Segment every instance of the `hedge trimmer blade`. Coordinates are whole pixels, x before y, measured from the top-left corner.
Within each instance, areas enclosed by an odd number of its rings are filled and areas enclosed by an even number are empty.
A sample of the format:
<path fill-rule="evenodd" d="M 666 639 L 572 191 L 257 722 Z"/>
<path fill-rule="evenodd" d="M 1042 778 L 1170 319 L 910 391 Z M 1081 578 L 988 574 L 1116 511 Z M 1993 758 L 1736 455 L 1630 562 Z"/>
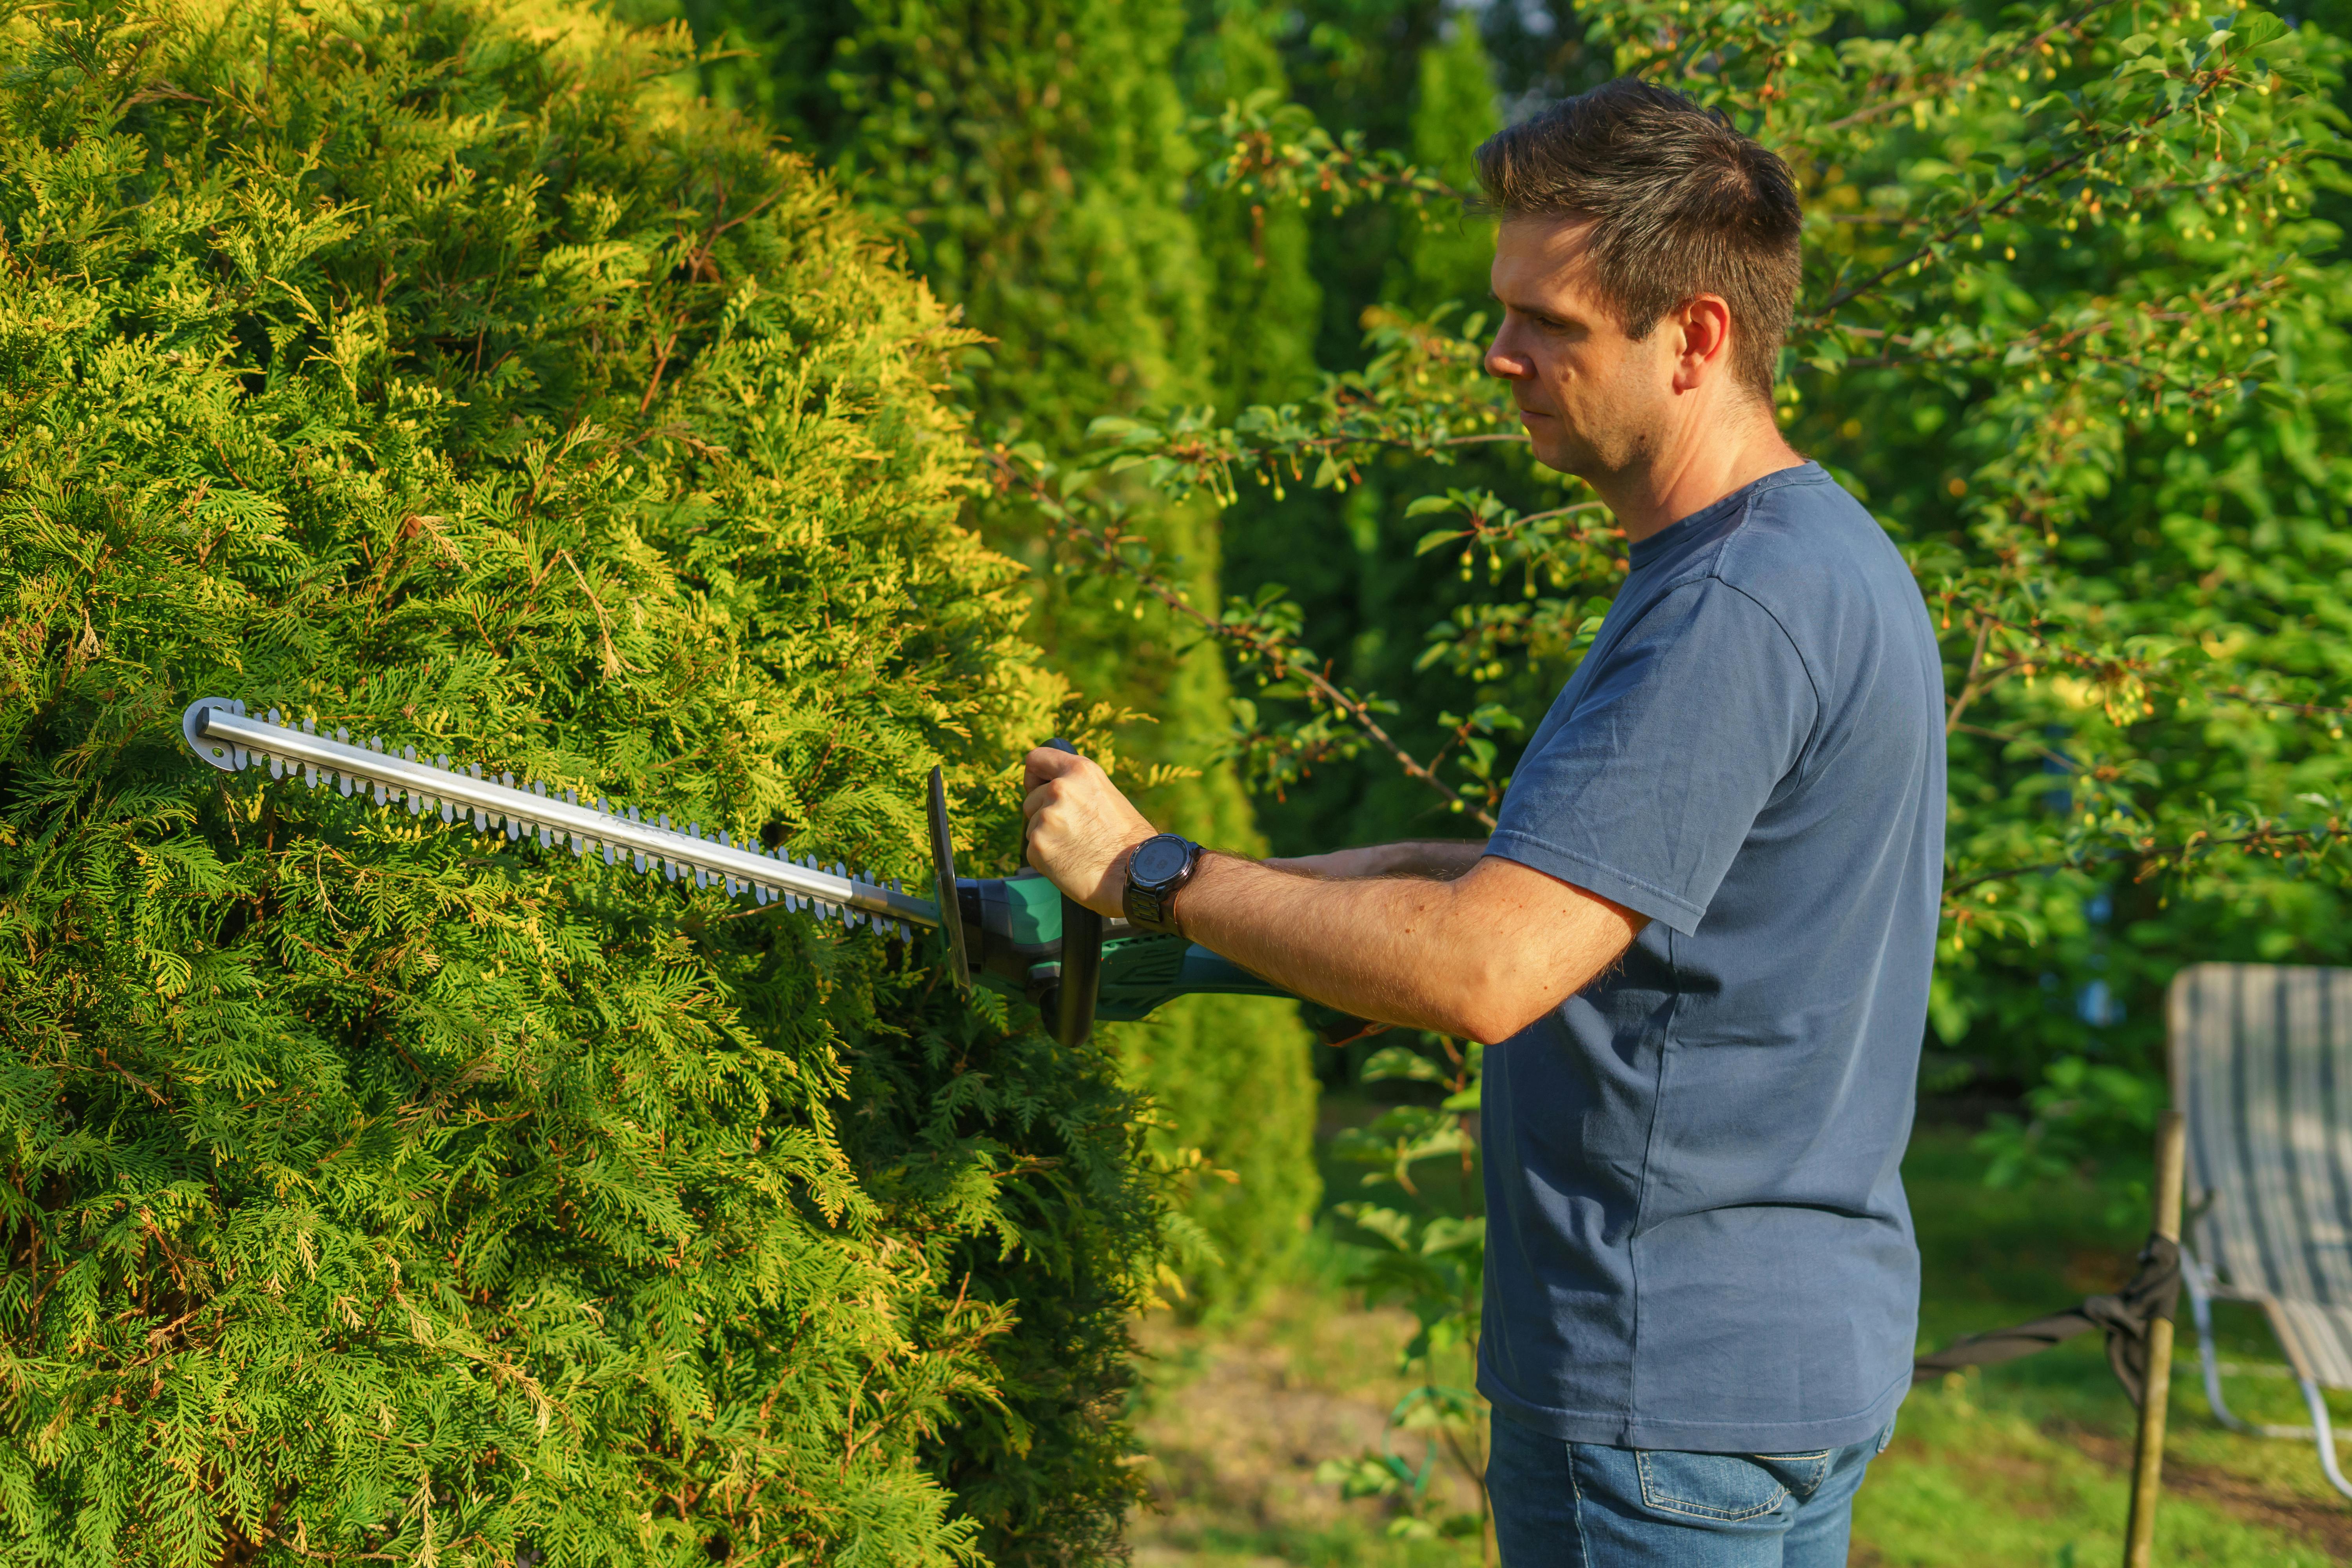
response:
<path fill-rule="evenodd" d="M 348 731 L 318 734 L 314 722 L 249 717 L 240 700 L 207 697 L 189 706 L 183 718 L 183 738 L 201 760 L 227 773 L 266 763 L 273 778 L 299 777 L 314 789 L 331 784 L 345 795 L 372 795 L 378 807 L 404 804 L 411 814 L 518 842 L 530 833 L 543 849 L 601 854 L 605 865 L 751 895 L 758 900 L 911 938 L 913 926 L 939 929 L 953 977 L 1037 1005 L 1065 1047 L 1084 1042 L 1095 1019 L 1139 1020 L 1175 997 L 1194 993 L 1283 996 L 1290 994 L 1180 936 L 1139 931 L 1076 906 L 1034 870 L 1002 879 L 957 878 L 942 781 L 934 771 L 928 803 L 937 903 L 856 875 L 837 862 L 829 869 L 688 824 L 681 832 L 664 815 L 645 822 L 637 812 L 504 774 L 484 778 L 478 766 L 456 767 L 447 757 L 423 758 L 409 745 L 394 753 L 379 737 L 354 743 Z M 1333 1013 L 1341 1040 L 1377 1026 Z"/>
<path fill-rule="evenodd" d="M 695 823 L 675 830 L 665 814 L 649 822 L 606 801 L 582 802 L 572 789 L 553 795 L 546 785 L 502 774 L 486 779 L 478 765 L 456 768 L 447 757 L 421 758 L 413 745 L 390 752 L 379 737 L 355 745 L 345 730 L 321 736 L 312 721 L 284 723 L 275 709 L 264 720 L 248 717 L 241 700 L 205 698 L 189 706 L 183 718 L 183 737 L 200 759 L 231 773 L 265 759 L 274 779 L 299 773 L 313 789 L 331 782 L 345 795 L 372 793 L 378 806 L 404 801 L 412 816 L 435 811 L 445 825 L 504 835 L 511 842 L 533 833 L 543 849 L 568 846 L 576 857 L 599 850 L 607 867 L 628 862 L 640 873 L 751 893 L 762 906 L 780 899 L 790 908 L 910 938 L 909 925 L 937 927 L 940 918 L 935 903 L 852 873 L 838 861 L 828 870 L 812 857 L 806 863 L 731 837 L 726 830 L 706 837 Z"/>

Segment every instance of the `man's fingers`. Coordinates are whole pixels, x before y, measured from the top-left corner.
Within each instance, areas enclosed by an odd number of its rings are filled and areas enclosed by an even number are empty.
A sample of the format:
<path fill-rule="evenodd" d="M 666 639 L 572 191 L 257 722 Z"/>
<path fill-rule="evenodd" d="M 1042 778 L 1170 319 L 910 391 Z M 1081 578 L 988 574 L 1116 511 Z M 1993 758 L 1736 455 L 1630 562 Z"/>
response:
<path fill-rule="evenodd" d="M 1046 781 L 1082 772 L 1095 765 L 1087 759 L 1073 753 L 1040 747 L 1028 753 L 1024 760 L 1024 782 L 1033 790 Z"/>
<path fill-rule="evenodd" d="M 1032 821 L 1045 809 L 1061 801 L 1063 792 L 1058 780 L 1048 780 L 1033 785 L 1024 798 L 1023 805 L 1024 816 Z"/>

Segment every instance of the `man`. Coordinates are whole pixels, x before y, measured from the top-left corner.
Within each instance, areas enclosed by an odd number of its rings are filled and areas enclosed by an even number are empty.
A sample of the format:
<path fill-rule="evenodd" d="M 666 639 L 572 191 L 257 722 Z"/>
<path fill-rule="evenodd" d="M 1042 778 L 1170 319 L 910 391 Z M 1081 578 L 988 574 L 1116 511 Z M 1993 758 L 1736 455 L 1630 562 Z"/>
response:
<path fill-rule="evenodd" d="M 1486 843 L 1398 845 L 1266 864 L 1205 851 L 1154 831 L 1093 764 L 1048 750 L 1028 757 L 1030 858 L 1064 890 L 1099 910 L 1182 933 L 1266 978 L 1363 1017 L 1486 1041 L 1483 1137 L 1489 1226 L 1480 1385 L 1495 1407 L 1488 1482 L 1507 1564 L 1843 1565 L 1852 1498 L 1906 1389 L 1915 1335 L 1917 1260 L 1897 1163 L 1908 1135 L 1938 910 L 1945 788 L 1940 658 L 1921 598 L 1886 535 L 1856 501 L 1781 441 L 1772 416 L 1772 374 L 1799 284 L 1801 212 L 1788 169 L 1771 153 L 1675 93 L 1626 79 L 1559 104 L 1480 148 L 1479 178 L 1501 220 L 1491 281 L 1504 315 L 1486 364 L 1510 383 L 1537 458 L 1589 481 L 1628 532 L 1631 571 L 1591 647 L 1530 742 Z"/>

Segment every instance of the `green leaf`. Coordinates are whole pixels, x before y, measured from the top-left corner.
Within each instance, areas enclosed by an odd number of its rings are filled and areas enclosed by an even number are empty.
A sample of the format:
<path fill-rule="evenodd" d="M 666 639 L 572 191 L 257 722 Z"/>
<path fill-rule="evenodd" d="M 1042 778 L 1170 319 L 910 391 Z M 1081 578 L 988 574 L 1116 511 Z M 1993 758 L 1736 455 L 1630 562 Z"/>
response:
<path fill-rule="evenodd" d="M 2290 30 L 2283 20 L 2273 14 L 2256 11 L 2246 11 L 2239 14 L 2232 23 L 2231 33 L 2241 48 L 2251 50 L 2286 36 Z"/>

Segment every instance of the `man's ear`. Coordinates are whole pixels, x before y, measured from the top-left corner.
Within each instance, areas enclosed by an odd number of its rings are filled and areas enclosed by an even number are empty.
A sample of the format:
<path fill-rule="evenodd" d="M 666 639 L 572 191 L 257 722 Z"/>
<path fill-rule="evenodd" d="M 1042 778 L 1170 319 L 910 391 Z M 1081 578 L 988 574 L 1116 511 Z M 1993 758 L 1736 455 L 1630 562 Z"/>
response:
<path fill-rule="evenodd" d="M 1727 301 L 1718 295 L 1700 294 L 1688 300 L 1675 312 L 1675 323 L 1680 334 L 1680 348 L 1675 367 L 1674 390 L 1680 393 L 1696 391 L 1711 381 L 1732 374 L 1731 347 L 1733 330 L 1732 315 Z"/>

